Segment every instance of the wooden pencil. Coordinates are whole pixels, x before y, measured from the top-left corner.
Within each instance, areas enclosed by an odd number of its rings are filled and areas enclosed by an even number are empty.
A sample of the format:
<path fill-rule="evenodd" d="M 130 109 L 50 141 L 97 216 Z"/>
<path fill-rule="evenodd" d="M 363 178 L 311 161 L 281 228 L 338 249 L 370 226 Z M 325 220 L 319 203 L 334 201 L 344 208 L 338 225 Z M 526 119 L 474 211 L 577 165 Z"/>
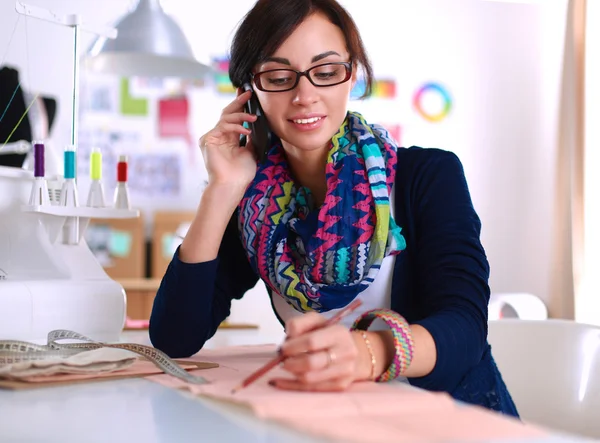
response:
<path fill-rule="evenodd" d="M 278 355 L 278 356 L 254 372 L 245 379 L 236 387 L 232 391 L 233 394 L 255 382 L 269 371 L 284 361 L 285 357 L 282 355 Z M 324 323 L 306 332 L 310 332 L 327 327 L 340 321 L 344 317 L 358 308 L 362 303 L 359 299 L 355 299 L 349 304 L 338 312 Z"/>

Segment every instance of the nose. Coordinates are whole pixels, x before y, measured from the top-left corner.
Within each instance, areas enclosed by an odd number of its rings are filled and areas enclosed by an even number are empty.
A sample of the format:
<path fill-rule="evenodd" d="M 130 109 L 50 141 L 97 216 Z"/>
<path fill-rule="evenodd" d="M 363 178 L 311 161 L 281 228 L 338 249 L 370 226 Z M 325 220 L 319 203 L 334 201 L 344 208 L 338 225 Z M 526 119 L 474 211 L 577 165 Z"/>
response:
<path fill-rule="evenodd" d="M 293 103 L 300 106 L 305 106 L 310 105 L 318 101 L 318 88 L 313 85 L 306 76 L 301 76 L 298 84 L 294 90 L 295 94 L 294 96 Z"/>

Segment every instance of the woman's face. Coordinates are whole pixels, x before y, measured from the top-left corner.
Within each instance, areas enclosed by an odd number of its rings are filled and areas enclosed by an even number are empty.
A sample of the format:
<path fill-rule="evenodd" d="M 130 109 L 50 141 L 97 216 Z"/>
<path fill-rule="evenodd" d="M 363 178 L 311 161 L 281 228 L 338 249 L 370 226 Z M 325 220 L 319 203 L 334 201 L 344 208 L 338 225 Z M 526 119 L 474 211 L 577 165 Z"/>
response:
<path fill-rule="evenodd" d="M 324 87 L 316 87 L 303 75 L 294 89 L 282 92 L 265 92 L 254 88 L 269 123 L 271 130 L 280 137 L 286 150 L 295 149 L 302 151 L 314 151 L 326 147 L 345 119 L 350 92 L 355 82 L 355 75 L 353 70 L 352 78 L 347 82 L 332 86 Z M 255 73 L 273 69 L 293 69 L 299 71 L 304 71 L 314 66 L 331 62 L 349 62 L 349 57 L 344 36 L 340 28 L 333 24 L 323 14 L 317 13 L 307 17 L 268 60 L 256 67 Z"/>

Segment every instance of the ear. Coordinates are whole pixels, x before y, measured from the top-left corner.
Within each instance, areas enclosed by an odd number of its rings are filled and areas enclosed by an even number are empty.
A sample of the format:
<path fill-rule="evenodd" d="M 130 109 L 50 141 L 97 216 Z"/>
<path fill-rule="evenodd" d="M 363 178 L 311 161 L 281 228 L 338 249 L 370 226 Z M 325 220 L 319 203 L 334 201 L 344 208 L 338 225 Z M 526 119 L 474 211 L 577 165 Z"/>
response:
<path fill-rule="evenodd" d="M 352 89 L 355 87 L 357 80 L 358 75 L 357 74 L 357 70 L 358 68 L 356 64 L 353 64 L 351 77 L 351 81 Z"/>

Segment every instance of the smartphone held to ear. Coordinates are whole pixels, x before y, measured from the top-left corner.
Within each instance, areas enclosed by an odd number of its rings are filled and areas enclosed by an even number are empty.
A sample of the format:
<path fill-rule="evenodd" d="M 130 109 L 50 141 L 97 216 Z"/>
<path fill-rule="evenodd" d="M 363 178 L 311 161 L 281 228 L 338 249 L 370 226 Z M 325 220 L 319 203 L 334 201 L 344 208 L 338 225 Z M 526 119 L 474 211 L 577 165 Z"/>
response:
<path fill-rule="evenodd" d="M 271 144 L 272 135 L 266 118 L 254 91 L 251 97 L 244 106 L 245 112 L 256 115 L 257 119 L 253 122 L 248 122 L 251 132 L 250 137 L 258 159 L 258 163 L 262 163 Z M 244 83 L 243 87 L 245 91 L 252 90 L 250 83 Z M 241 144 L 245 144 L 245 137 L 241 139 Z"/>

